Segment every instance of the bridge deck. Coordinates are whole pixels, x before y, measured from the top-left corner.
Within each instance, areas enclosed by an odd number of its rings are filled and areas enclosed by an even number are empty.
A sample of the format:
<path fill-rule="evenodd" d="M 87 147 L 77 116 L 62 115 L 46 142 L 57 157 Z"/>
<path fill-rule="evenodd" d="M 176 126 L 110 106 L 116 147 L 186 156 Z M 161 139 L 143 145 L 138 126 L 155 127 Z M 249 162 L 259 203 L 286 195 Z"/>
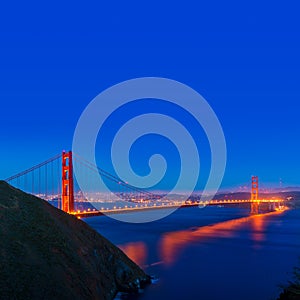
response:
<path fill-rule="evenodd" d="M 285 202 L 281 199 L 268 199 L 250 200 L 252 199 L 246 200 L 230 200 L 224 199 L 226 200 L 219 200 L 201 201 L 198 203 L 175 202 L 173 203 L 158 205 L 153 204 L 153 205 L 144 204 L 139 206 L 137 205 L 129 207 L 128 206 L 115 208 L 111 209 L 92 210 L 90 209 L 82 211 L 77 211 L 70 213 L 80 218 L 96 216 L 116 214 L 127 213 L 142 211 L 160 209 L 167 209 L 182 208 L 200 206 L 226 205 L 235 204 L 258 203 L 256 204 L 265 203 L 281 203 Z"/>

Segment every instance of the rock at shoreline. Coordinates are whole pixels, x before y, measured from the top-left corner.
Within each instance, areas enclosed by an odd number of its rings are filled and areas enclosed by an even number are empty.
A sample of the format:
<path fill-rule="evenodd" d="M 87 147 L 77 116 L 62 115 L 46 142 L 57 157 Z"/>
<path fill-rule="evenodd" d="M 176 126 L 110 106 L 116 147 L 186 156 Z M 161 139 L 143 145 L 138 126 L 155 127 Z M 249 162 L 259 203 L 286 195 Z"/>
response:
<path fill-rule="evenodd" d="M 300 269 L 299 267 L 295 267 L 294 270 L 294 280 L 289 282 L 289 285 L 284 288 L 278 299 L 279 300 L 299 300 L 300 298 Z"/>
<path fill-rule="evenodd" d="M 284 289 L 284 290 L 280 295 L 278 299 L 279 300 L 299 300 L 300 298 L 300 291 L 299 286 L 291 286 L 291 287 Z"/>
<path fill-rule="evenodd" d="M 113 299 L 118 291 L 127 292 L 135 292 L 142 286 L 150 282 L 150 278 L 119 249 L 82 221 L 55 208 L 45 201 L 14 188 L 5 182 L 0 180 L 0 285 L 1 299 Z"/>

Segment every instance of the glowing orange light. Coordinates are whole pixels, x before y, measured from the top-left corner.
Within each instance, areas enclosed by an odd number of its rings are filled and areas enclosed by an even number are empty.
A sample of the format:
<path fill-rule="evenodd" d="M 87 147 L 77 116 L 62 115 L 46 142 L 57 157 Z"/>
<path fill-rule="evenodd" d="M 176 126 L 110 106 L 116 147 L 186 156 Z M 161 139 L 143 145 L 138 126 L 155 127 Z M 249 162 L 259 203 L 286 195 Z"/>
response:
<path fill-rule="evenodd" d="M 140 241 L 141 242 L 134 242 L 128 243 L 124 245 L 119 245 L 119 248 L 133 261 L 137 264 L 142 267 L 143 266 L 146 264 L 146 259 L 148 254 L 147 252 L 147 248 L 145 243 Z"/>

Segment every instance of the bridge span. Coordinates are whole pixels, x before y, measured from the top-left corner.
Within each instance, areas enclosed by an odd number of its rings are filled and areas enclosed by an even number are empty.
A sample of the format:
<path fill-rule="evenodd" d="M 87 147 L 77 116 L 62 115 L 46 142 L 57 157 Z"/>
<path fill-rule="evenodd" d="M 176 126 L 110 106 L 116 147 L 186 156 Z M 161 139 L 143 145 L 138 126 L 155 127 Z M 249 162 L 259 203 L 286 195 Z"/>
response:
<path fill-rule="evenodd" d="M 60 209 L 79 218 L 85 217 L 136 212 L 149 210 L 182 208 L 197 206 L 229 205 L 238 204 L 249 204 L 251 214 L 259 214 L 261 205 L 269 204 L 269 210 L 273 210 L 280 209 L 284 204 L 284 200 L 280 199 L 259 199 L 259 193 L 258 176 L 252 176 L 251 199 L 240 199 L 235 200 L 229 199 L 225 199 L 193 202 L 189 200 L 182 202 L 165 199 L 163 195 L 159 195 L 149 191 L 135 187 L 117 177 L 94 165 L 70 151 L 68 152 L 63 151 L 62 154 L 57 155 L 39 164 L 6 179 L 7 182 L 27 192 L 46 200 L 56 200 Z M 124 207 L 103 208 L 99 210 L 93 209 L 79 210 L 77 204 L 80 202 L 94 202 L 88 200 L 79 189 L 75 193 L 76 176 L 73 175 L 73 166 L 75 163 L 79 165 L 78 169 L 82 169 L 82 172 L 95 172 L 103 178 L 107 184 L 114 186 L 113 193 L 118 200 L 124 200 Z M 86 179 L 90 184 L 92 175 L 86 177 Z M 77 195 L 82 195 L 82 199 L 76 199 Z"/>
<path fill-rule="evenodd" d="M 269 204 L 269 211 L 282 210 L 284 207 L 284 201 L 281 199 L 268 199 L 250 200 L 252 199 L 244 200 L 217 200 L 203 201 L 188 203 L 186 201 L 182 202 L 177 202 L 165 204 L 164 203 L 159 205 L 155 204 L 143 204 L 139 205 L 137 204 L 129 206 L 127 205 L 123 207 L 115 207 L 111 209 L 107 208 L 103 208 L 99 210 L 94 209 L 78 210 L 71 213 L 79 218 L 85 218 L 89 217 L 107 215 L 129 213 L 138 212 L 150 210 L 165 209 L 184 208 L 193 207 L 216 206 L 232 205 L 243 204 L 251 204 L 258 205 L 262 203 Z M 258 214 L 260 212 L 251 212 L 254 214 Z"/>

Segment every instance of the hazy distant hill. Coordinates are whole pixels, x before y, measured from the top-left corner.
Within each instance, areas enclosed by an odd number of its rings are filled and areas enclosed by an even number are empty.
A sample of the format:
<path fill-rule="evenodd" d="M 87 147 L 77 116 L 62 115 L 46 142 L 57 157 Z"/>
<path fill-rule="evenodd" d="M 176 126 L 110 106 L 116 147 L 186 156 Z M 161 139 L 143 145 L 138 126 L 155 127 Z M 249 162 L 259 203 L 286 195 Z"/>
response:
<path fill-rule="evenodd" d="M 272 190 L 275 192 L 300 192 L 300 187 L 294 186 L 295 187 L 291 186 L 289 187 L 273 188 Z"/>
<path fill-rule="evenodd" d="M 284 199 L 288 197 L 292 197 L 296 199 L 295 200 L 299 199 L 300 201 L 300 191 L 294 191 L 290 190 L 292 191 L 284 191 L 276 192 L 278 191 L 273 191 L 270 193 L 259 193 L 259 197 L 262 198 L 268 199 L 273 197 L 280 198 Z M 227 199 L 225 198 L 232 199 L 250 199 L 251 197 L 251 193 L 243 192 L 235 192 L 231 193 L 222 193 L 218 194 L 213 198 L 216 199 Z"/>
<path fill-rule="evenodd" d="M 149 281 L 149 277 L 119 249 L 92 229 L 85 223 L 55 208 L 41 199 L 24 193 L 10 186 L 6 182 L 0 181 L 0 299 L 113 299 L 117 291 L 136 291 L 139 285 Z"/>
<path fill-rule="evenodd" d="M 290 190 L 292 191 L 277 192 L 267 193 L 261 193 L 259 194 L 259 198 L 269 199 L 274 198 L 280 198 L 286 200 L 286 204 L 289 206 L 294 207 L 300 207 L 300 191 L 294 191 Z M 215 195 L 213 199 L 217 200 L 222 199 L 228 199 L 237 200 L 244 199 L 246 200 L 251 198 L 251 193 L 247 192 L 227 192 L 223 193 L 220 193 L 216 195 Z M 190 200 L 195 201 L 199 201 L 201 197 L 200 193 L 196 194 L 194 194 L 189 197 Z"/>

